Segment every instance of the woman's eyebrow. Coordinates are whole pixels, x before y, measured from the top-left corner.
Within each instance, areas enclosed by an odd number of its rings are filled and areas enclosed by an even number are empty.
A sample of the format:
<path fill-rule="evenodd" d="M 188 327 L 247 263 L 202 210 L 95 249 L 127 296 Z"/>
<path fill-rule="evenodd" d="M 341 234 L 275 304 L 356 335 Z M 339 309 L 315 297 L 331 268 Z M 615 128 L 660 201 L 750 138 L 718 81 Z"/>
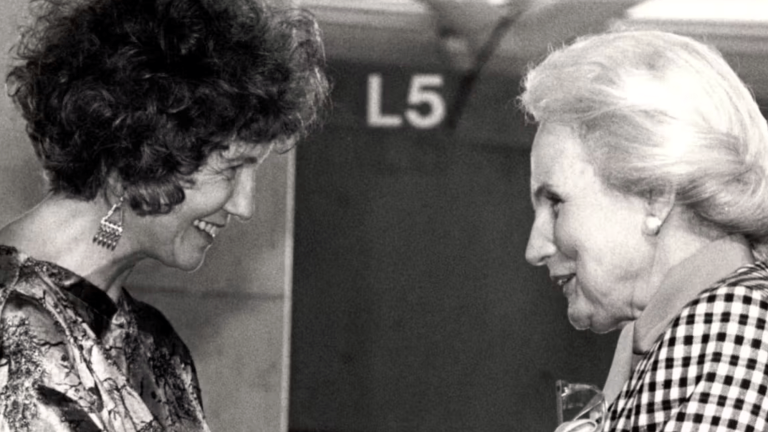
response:
<path fill-rule="evenodd" d="M 244 158 L 243 157 L 242 162 L 245 164 L 253 164 L 258 163 L 261 161 L 261 157 L 259 156 L 248 156 Z"/>
<path fill-rule="evenodd" d="M 224 164 L 227 165 L 252 164 L 259 163 L 262 159 L 261 155 L 248 155 L 246 156 L 240 155 L 228 158 L 224 158 Z"/>
<path fill-rule="evenodd" d="M 531 198 L 534 203 L 539 202 L 544 198 L 548 197 L 549 195 L 553 194 L 553 187 L 549 182 L 545 182 L 540 184 L 533 190 L 532 189 Z"/>

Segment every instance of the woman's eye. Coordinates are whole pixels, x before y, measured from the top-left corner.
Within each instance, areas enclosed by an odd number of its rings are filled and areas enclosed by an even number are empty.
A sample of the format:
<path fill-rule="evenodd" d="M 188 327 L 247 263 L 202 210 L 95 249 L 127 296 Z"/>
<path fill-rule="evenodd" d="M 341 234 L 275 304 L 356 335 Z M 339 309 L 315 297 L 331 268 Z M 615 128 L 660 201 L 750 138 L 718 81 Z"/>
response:
<path fill-rule="evenodd" d="M 236 177 L 238 169 L 239 169 L 240 165 L 235 165 L 237 166 L 230 166 L 225 168 L 221 170 L 221 174 L 229 180 L 233 180 Z"/>
<path fill-rule="evenodd" d="M 562 206 L 563 201 L 562 199 L 555 195 L 549 195 L 547 198 L 550 204 L 550 206 L 555 216 L 557 216 L 560 210 L 561 204 Z"/>

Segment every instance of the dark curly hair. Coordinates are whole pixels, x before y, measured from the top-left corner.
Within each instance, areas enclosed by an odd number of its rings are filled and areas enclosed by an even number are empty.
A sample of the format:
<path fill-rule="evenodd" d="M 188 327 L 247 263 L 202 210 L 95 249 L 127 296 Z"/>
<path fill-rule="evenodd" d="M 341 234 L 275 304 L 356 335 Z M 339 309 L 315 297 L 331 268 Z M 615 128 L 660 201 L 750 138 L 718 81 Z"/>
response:
<path fill-rule="evenodd" d="M 106 188 L 110 176 L 116 177 L 132 209 L 141 215 L 166 213 L 184 200 L 184 187 L 212 152 L 225 148 L 234 140 L 252 144 L 305 135 L 318 122 L 330 88 L 324 72 L 324 55 L 319 29 L 313 16 L 305 10 L 276 10 L 251 0 L 33 0 L 33 23 L 24 29 L 14 52 L 20 61 L 6 76 L 9 93 L 27 121 L 27 131 L 49 180 L 51 192 L 90 201 Z"/>

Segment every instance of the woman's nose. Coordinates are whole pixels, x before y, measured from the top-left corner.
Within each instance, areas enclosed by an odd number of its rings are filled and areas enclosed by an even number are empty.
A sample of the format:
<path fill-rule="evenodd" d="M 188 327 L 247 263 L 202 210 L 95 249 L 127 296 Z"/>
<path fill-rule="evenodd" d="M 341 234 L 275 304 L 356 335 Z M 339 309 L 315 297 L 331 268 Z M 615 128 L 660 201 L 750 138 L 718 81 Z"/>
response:
<path fill-rule="evenodd" d="M 546 264 L 547 259 L 556 253 L 557 249 L 554 243 L 554 229 L 541 218 L 536 218 L 531 230 L 525 253 L 525 258 L 531 265 L 538 266 Z"/>
<path fill-rule="evenodd" d="M 245 221 L 250 219 L 253 215 L 255 211 L 255 182 L 249 175 L 239 175 L 236 181 L 235 188 L 230 198 L 224 208 L 228 213 L 235 216 L 241 220 Z"/>

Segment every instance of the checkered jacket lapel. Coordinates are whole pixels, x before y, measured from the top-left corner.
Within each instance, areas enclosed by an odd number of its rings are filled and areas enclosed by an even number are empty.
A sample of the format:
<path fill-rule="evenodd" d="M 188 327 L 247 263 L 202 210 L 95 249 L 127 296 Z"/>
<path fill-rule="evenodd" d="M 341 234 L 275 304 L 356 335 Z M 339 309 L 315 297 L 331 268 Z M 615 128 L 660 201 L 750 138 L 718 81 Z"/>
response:
<path fill-rule="evenodd" d="M 768 329 L 768 266 L 759 263 L 741 269 L 703 292 L 688 304 L 637 366 L 634 373 L 608 411 L 604 431 L 657 431 L 708 430 L 759 431 L 768 430 Z"/>

